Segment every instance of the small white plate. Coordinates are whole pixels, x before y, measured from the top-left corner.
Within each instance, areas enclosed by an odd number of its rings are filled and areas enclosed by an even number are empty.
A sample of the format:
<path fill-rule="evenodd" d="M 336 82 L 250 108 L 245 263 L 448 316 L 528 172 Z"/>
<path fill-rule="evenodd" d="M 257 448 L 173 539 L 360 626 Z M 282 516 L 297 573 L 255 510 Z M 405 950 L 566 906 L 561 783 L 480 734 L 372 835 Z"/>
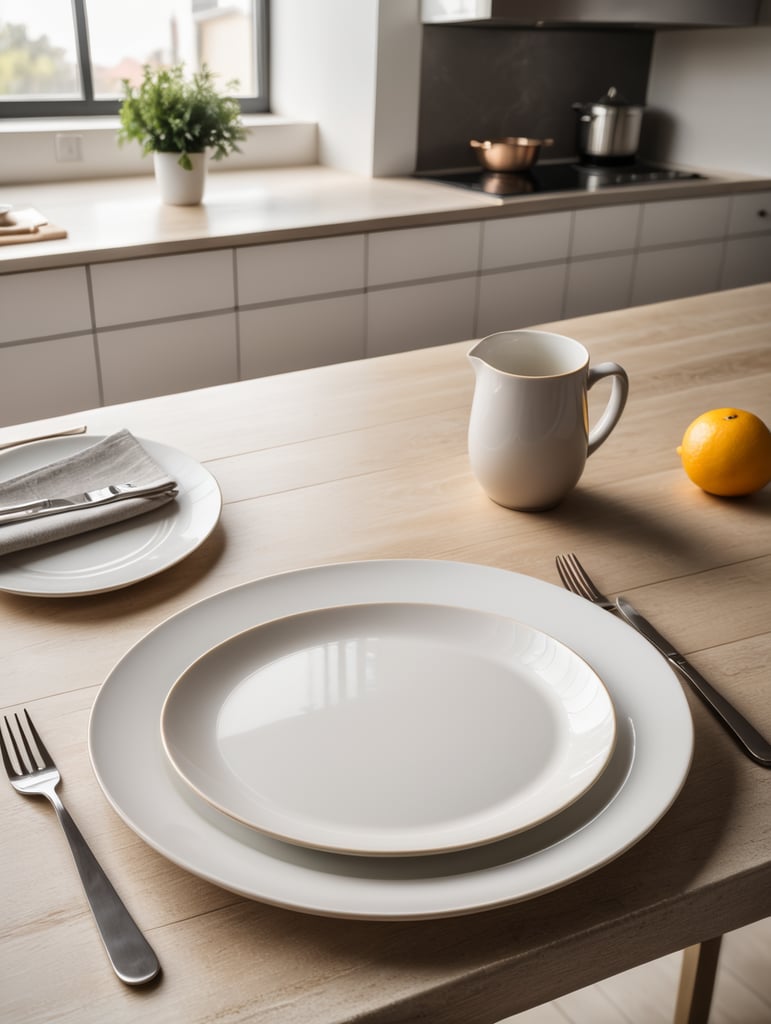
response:
<path fill-rule="evenodd" d="M 615 721 L 611 699 L 595 672 L 571 650 L 543 632 L 505 617 L 443 605 L 393 603 L 331 607 L 275 620 L 230 638 L 195 662 L 172 687 L 161 714 L 162 737 L 170 761 L 187 783 L 219 810 L 274 837 L 319 849 L 370 856 L 417 855 L 473 847 L 523 831 L 563 810 L 591 786 L 605 768 L 614 747 Z"/>
<path fill-rule="evenodd" d="M 149 454 L 178 483 L 179 491 L 176 499 L 152 511 L 127 521 L 38 547 L 5 555 L 0 560 L 0 591 L 33 596 L 64 597 L 100 593 L 128 586 L 173 566 L 193 552 L 210 534 L 219 520 L 222 503 L 219 487 L 213 476 L 191 457 L 173 448 L 146 439 L 138 439 Z M 0 457 L 0 474 L 7 479 L 72 455 L 102 440 L 102 436 L 84 435 L 49 439 L 6 451 Z"/>

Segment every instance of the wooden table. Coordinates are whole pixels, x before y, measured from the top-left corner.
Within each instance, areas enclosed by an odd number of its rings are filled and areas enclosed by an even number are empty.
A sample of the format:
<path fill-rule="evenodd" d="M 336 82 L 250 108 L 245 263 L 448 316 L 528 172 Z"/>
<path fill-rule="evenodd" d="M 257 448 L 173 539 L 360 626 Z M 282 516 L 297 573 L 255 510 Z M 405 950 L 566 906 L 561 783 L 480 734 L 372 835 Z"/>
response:
<path fill-rule="evenodd" d="M 741 501 L 710 498 L 687 480 L 675 451 L 686 425 L 702 411 L 727 404 L 749 409 L 771 423 L 771 284 L 567 321 L 559 329 L 584 341 L 595 360 L 617 359 L 632 379 L 629 405 L 613 437 L 589 462 L 579 487 L 558 509 L 538 515 L 507 511 L 488 500 L 469 473 L 465 439 L 473 382 L 464 343 L 296 373 L 88 412 L 81 418 L 95 434 L 121 427 L 181 449 L 206 465 L 221 483 L 225 501 L 221 522 L 206 544 L 178 566 L 150 580 L 103 596 L 61 600 L 0 595 L 3 710 L 28 706 L 64 774 L 63 797 L 163 961 L 159 984 L 130 991 L 110 971 L 53 813 L 44 801 L 27 801 L 0 783 L 2 919 L 1 1019 L 20 1022 L 259 1022 L 484 1024 L 665 954 L 697 944 L 771 914 L 771 774 L 744 756 L 712 716 L 689 694 L 697 734 L 693 767 L 678 801 L 648 836 L 604 869 L 548 895 L 499 910 L 448 920 L 379 923 L 314 917 L 245 900 L 182 871 L 144 844 L 111 809 L 90 770 L 86 723 L 99 686 L 126 651 L 155 625 L 191 603 L 253 578 L 309 565 L 359 559 L 417 557 L 494 565 L 557 583 L 554 554 L 574 549 L 608 592 L 628 594 L 764 732 L 771 735 L 771 488 Z M 0 431 L 0 442 L 34 430 L 27 426 Z M 44 425 L 69 425 L 82 417 L 65 417 Z"/>

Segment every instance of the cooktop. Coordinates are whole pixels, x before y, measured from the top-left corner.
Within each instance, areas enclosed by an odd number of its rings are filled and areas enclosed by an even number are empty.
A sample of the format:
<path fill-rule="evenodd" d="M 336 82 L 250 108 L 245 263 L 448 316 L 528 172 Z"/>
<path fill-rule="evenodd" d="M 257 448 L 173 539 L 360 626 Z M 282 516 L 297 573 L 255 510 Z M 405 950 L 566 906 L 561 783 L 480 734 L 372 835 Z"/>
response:
<path fill-rule="evenodd" d="M 674 180 L 703 179 L 701 174 L 674 170 L 645 162 L 636 162 L 628 165 L 603 166 L 580 163 L 545 163 L 537 165 L 527 171 L 516 173 L 492 172 L 479 169 L 439 172 L 423 172 L 416 176 L 425 179 L 504 198 L 539 192 L 590 191 L 621 185 L 649 183 L 666 183 Z"/>

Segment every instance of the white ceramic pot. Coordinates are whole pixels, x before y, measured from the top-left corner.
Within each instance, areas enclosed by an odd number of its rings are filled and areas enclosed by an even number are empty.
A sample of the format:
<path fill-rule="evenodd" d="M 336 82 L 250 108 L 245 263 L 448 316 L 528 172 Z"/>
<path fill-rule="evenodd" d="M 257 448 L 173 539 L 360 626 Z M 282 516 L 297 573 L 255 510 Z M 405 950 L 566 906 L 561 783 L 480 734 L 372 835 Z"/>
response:
<path fill-rule="evenodd" d="M 162 202 L 171 205 L 198 205 L 202 200 L 205 183 L 207 160 L 207 153 L 189 154 L 193 170 L 187 170 L 178 164 L 179 153 L 153 152 L 155 175 L 159 186 Z"/>

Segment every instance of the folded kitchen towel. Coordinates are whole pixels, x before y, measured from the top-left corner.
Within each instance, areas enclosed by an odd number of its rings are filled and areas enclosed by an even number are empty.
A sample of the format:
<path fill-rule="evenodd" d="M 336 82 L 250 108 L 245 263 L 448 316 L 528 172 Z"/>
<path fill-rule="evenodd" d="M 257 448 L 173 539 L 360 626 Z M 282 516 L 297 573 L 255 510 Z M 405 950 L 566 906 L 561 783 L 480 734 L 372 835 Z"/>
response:
<path fill-rule="evenodd" d="M 46 516 L 13 523 L 0 523 L 0 555 L 34 547 L 116 523 L 146 513 L 174 499 L 176 492 L 175 481 L 162 469 L 129 431 L 121 430 L 72 455 L 45 466 L 4 481 L 0 481 L 0 508 L 44 498 L 58 498 L 93 490 L 113 484 L 127 483 L 145 485 L 168 481 L 169 491 L 149 497 L 126 498 L 105 505 L 75 510 L 67 510 Z"/>

